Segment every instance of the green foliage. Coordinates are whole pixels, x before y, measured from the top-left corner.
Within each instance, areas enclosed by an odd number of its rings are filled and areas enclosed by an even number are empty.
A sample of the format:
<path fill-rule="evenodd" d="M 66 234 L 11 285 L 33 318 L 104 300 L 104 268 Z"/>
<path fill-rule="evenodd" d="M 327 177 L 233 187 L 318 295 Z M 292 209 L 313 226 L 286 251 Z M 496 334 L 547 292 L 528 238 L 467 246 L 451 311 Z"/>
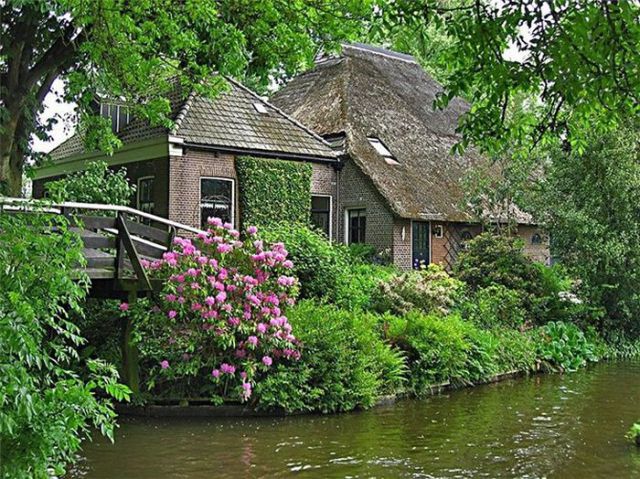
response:
<path fill-rule="evenodd" d="M 561 132 L 575 150 L 585 147 L 585 133 L 614 127 L 625 119 L 637 116 L 639 110 L 640 78 L 638 74 L 640 34 L 636 24 L 640 8 L 636 2 L 550 2 L 546 0 L 514 0 L 498 6 L 489 2 L 474 2 L 459 0 L 418 0 L 409 2 L 391 2 L 380 9 L 374 24 L 382 32 L 377 35 L 379 41 L 389 41 L 418 55 L 447 87 L 438 100 L 438 106 L 444 106 L 457 96 L 467 98 L 474 106 L 461 120 L 460 129 L 464 137 L 463 146 L 474 144 L 491 153 L 510 150 L 527 153 L 531 145 L 558 141 Z M 525 111 L 519 109 L 522 97 L 533 99 Z M 514 62 L 514 52 L 522 60 Z"/>
<path fill-rule="evenodd" d="M 122 168 L 116 171 L 110 170 L 106 161 L 94 161 L 87 164 L 84 170 L 70 175 L 59 180 L 46 183 L 45 187 L 49 197 L 56 202 L 63 202 L 67 201 L 128 206 L 134 196 L 136 187 L 130 184 L 126 174 L 126 169 Z"/>
<path fill-rule="evenodd" d="M 78 326 L 81 336 L 87 340 L 79 349 L 80 358 L 100 359 L 112 364 L 121 365 L 121 330 L 122 320 L 118 312 L 119 300 L 87 298 L 82 305 L 82 314 L 72 314 L 72 321 Z"/>
<path fill-rule="evenodd" d="M 427 393 L 431 386 L 443 383 L 462 384 L 471 384 L 487 380 L 500 373 L 514 370 L 527 371 L 534 367 L 535 357 L 529 338 L 525 335 L 516 331 L 498 329 L 489 331 L 480 329 L 455 314 L 446 316 L 426 315 L 415 311 L 400 317 L 385 314 L 385 335 L 391 343 L 406 352 L 410 370 L 409 381 L 410 390 L 415 394 L 420 395 Z"/>
<path fill-rule="evenodd" d="M 633 336 L 640 336 L 640 298 L 637 285 L 640 281 L 640 199 L 639 133 L 637 128 L 628 127 L 607 135 L 591 134 L 583 154 L 571 153 L 557 149 L 546 154 L 550 159 L 544 178 L 540 183 L 535 205 L 540 216 L 548 219 L 548 226 L 553 232 L 553 251 L 570 273 L 581 280 L 580 293 L 592 304 L 602 306 L 607 313 L 597 325 L 604 335 L 623 330 Z"/>
<path fill-rule="evenodd" d="M 604 352 L 603 345 L 597 342 L 594 337 L 588 337 L 574 324 L 557 321 L 548 323 L 535 332 L 535 337 L 537 353 L 547 368 L 554 370 L 567 371 L 571 372 L 583 367 L 589 362 L 597 362 Z"/>
<path fill-rule="evenodd" d="M 631 441 L 635 442 L 639 447 L 640 445 L 640 423 L 634 423 L 626 434 L 625 437 Z"/>
<path fill-rule="evenodd" d="M 242 212 L 242 221 L 245 226 L 252 225 L 266 228 L 278 225 L 309 224 L 311 203 L 311 182 L 312 168 L 311 164 L 302 162 L 266 159 L 247 157 L 241 157 L 236 160 L 236 167 L 239 181 L 240 201 L 240 208 Z"/>
<path fill-rule="evenodd" d="M 81 262 L 81 242 L 68 231 L 65 218 L 45 214 L 18 216 L 3 214 L 0 220 L 0 478 L 45 478 L 64 475 L 65 466 L 74 461 L 82 439 L 90 437 L 92 427 L 112 439 L 115 414 L 104 394 L 119 400 L 128 399 L 128 389 L 118 384 L 115 368 L 101 361 L 88 361 L 85 365 L 88 377 L 85 383 L 72 369 L 78 364 L 77 348 L 84 342 L 76 325 L 69 320 L 68 311 L 80 312 L 80 305 L 88 286 L 86 279 L 72 280 L 73 267 Z M 57 228 L 57 234 L 51 234 L 51 228 Z"/>
<path fill-rule="evenodd" d="M 377 318 L 372 315 L 350 312 L 310 301 L 303 301 L 289 311 L 289 320 L 302 344 L 302 355 L 299 361 L 288 368 L 279 368 L 266 380 L 256 386 L 260 408 L 283 408 L 289 411 L 302 410 L 326 412 L 347 411 L 359 407 L 371 407 L 381 393 L 397 390 L 404 381 L 406 369 L 402 355 L 384 343 L 376 332 Z"/>
<path fill-rule="evenodd" d="M 374 1 L 326 0 L 320 2 L 282 2 L 278 0 L 266 0 L 258 2 L 221 2 L 217 0 L 186 2 L 148 1 L 131 5 L 114 0 L 91 2 L 31 0 L 3 2 L 0 11 L 3 22 L 3 45 L 24 45 L 20 48 L 3 49 L 3 74 L 0 95 L 0 151 L 0 192 L 3 184 L 9 183 L 13 196 L 19 194 L 23 160 L 29 153 L 29 139 L 33 132 L 45 139 L 55 121 L 44 121 L 38 114 L 54 80 L 60 77 L 65 100 L 76 105 L 83 137 L 91 142 L 89 150 L 100 145 L 110 154 L 120 143 L 103 122 L 97 121 L 92 105 L 97 95 L 109 95 L 130 105 L 135 116 L 149 121 L 154 125 L 170 126 L 169 115 L 172 106 L 168 97 L 178 82 L 185 96 L 193 89 L 213 96 L 221 87 L 201 80 L 210 79 L 215 72 L 241 79 L 255 87 L 265 88 L 271 81 L 285 78 L 310 65 L 319 50 L 334 51 L 342 41 L 355 39 L 368 24 L 364 21 L 371 16 Z"/>
<path fill-rule="evenodd" d="M 293 272 L 300 282 L 300 298 L 313 298 L 335 304 L 343 308 L 350 309 L 359 308 L 365 310 L 372 309 L 380 281 L 389 279 L 397 273 L 394 267 L 377 265 L 364 262 L 352 256 L 349 249 L 342 245 L 333 244 L 322 234 L 304 226 L 283 225 L 269 228 L 263 235 L 267 241 L 283 241 L 294 264 Z"/>
<path fill-rule="evenodd" d="M 294 265 L 293 273 L 300 280 L 300 298 L 326 298 L 330 300 L 333 296 L 337 285 L 343 273 L 347 268 L 349 264 L 342 250 L 332 245 L 322 234 L 304 226 L 285 225 L 275 226 L 275 225 L 263 232 L 263 236 L 268 242 L 279 241 L 283 242 Z"/>
<path fill-rule="evenodd" d="M 342 308 L 349 309 L 373 310 L 377 301 L 379 295 L 380 283 L 390 281 L 399 273 L 393 266 L 383 266 L 367 263 L 363 263 L 356 260 L 350 263 L 337 277 L 337 283 L 326 299 Z"/>
<path fill-rule="evenodd" d="M 518 294 L 521 298 L 523 310 L 528 312 L 527 319 L 544 322 L 546 312 L 540 303 L 545 296 L 542 272 L 524 253 L 522 240 L 518 238 L 486 232 L 479 235 L 467 243 L 466 248 L 459 256 L 454 268 L 455 277 L 467 284 L 472 292 L 494 285 L 500 285 Z"/>
<path fill-rule="evenodd" d="M 433 264 L 413 270 L 391 278 L 379 284 L 379 295 L 376 302 L 376 309 L 382 312 L 388 311 L 397 314 L 405 314 L 412 310 L 419 310 L 425 313 L 435 313 L 446 315 L 456 304 L 461 298 L 464 286 L 462 282 L 449 276 L 442 266 Z"/>
<path fill-rule="evenodd" d="M 485 328 L 501 327 L 514 328 L 522 327 L 525 323 L 525 319 L 527 314 L 523 307 L 522 300 L 519 293 L 500 284 L 494 284 L 478 290 L 474 293 L 466 300 L 461 308 L 463 312 L 464 317 Z"/>
<path fill-rule="evenodd" d="M 492 285 L 499 284 L 513 290 L 537 294 L 541 291 L 541 283 L 540 273 L 531 260 L 524 255 L 522 239 L 514 237 L 487 232 L 479 235 L 468 242 L 465 248 L 460 254 L 454 268 L 457 278 L 466 283 L 473 290 Z"/>

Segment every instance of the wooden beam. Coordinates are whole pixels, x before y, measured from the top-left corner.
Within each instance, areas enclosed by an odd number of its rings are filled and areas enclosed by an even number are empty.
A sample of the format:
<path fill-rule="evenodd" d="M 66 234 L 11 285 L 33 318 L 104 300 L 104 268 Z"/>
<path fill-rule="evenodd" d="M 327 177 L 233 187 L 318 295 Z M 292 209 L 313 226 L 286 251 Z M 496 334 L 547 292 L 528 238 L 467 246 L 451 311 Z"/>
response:
<path fill-rule="evenodd" d="M 119 233 L 118 238 L 122 243 L 132 264 L 135 273 L 143 288 L 149 292 L 152 288 L 148 276 L 140 261 L 140 259 L 133 241 L 127 228 L 124 216 L 123 214 L 118 214 L 117 221 Z"/>

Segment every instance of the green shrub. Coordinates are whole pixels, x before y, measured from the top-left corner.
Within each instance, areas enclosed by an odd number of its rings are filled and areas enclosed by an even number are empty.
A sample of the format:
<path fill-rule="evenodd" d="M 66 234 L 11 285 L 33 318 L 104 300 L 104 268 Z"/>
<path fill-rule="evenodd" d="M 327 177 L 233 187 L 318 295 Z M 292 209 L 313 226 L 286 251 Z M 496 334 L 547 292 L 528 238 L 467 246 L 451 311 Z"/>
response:
<path fill-rule="evenodd" d="M 518 292 L 507 288 L 499 284 L 495 284 L 478 290 L 469 297 L 464 303 L 461 308 L 463 316 L 476 324 L 485 328 L 503 327 L 514 328 L 519 328 L 523 326 L 525 322 L 526 312 L 523 308 L 523 301 Z"/>
<path fill-rule="evenodd" d="M 46 183 L 45 187 L 49 197 L 56 202 L 70 201 L 103 204 L 129 205 L 135 193 L 136 187 L 130 184 L 126 175 L 126 169 L 122 168 L 117 171 L 110 170 L 106 161 L 94 161 L 87 164 L 85 169 L 56 181 Z"/>
<path fill-rule="evenodd" d="M 397 270 L 392 266 L 384 266 L 354 261 L 343 270 L 337 277 L 337 283 L 334 287 L 333 292 L 330 296 L 330 301 L 342 308 L 351 309 L 371 310 L 379 295 L 379 290 L 381 282 L 389 281 L 397 274 Z"/>
<path fill-rule="evenodd" d="M 413 311 L 402 317 L 385 315 L 386 324 L 385 331 L 388 339 L 391 343 L 407 353 L 407 357 L 410 370 L 409 385 L 412 391 L 419 395 L 427 391 L 428 387 L 432 385 L 450 381 L 467 376 L 466 363 L 469 345 L 465 338 L 465 331 L 469 328 L 469 324 L 464 322 L 457 316 L 442 317 L 434 315 L 426 315 Z"/>
<path fill-rule="evenodd" d="M 455 276 L 466 283 L 472 292 L 485 288 L 498 285 L 514 292 L 520 297 L 522 309 L 526 314 L 525 320 L 543 325 L 546 321 L 581 319 L 589 318 L 593 313 L 592 309 L 580 307 L 567 296 L 571 288 L 571 282 L 559 267 L 550 268 L 530 260 L 524 253 L 522 239 L 489 233 L 483 233 L 467 243 L 467 248 L 460 255 L 454 267 Z"/>
<path fill-rule="evenodd" d="M 351 410 L 357 407 L 371 407 L 380 394 L 397 390 L 404 380 L 405 366 L 402 354 L 386 345 L 377 333 L 378 319 L 373 315 L 347 311 L 309 301 L 302 301 L 288 312 L 289 321 L 302 345 L 301 359 L 288 367 L 279 368 L 273 371 L 270 377 L 256 386 L 259 408 L 282 408 L 288 411 L 319 411 L 324 413 Z"/>
<path fill-rule="evenodd" d="M 242 212 L 243 227 L 252 225 L 264 228 L 291 224 L 309 225 L 311 205 L 311 183 L 312 167 L 309 163 L 247 157 L 241 157 L 236 159 L 236 167 L 238 175 L 240 208 Z"/>
<path fill-rule="evenodd" d="M 524 253 L 522 239 L 489 233 L 482 233 L 467 243 L 465 250 L 461 252 L 454 267 L 456 277 L 467 284 L 472 291 L 497 284 L 504 286 L 509 289 L 522 292 L 531 296 L 543 296 L 542 279 L 540 271 Z"/>
<path fill-rule="evenodd" d="M 263 231 L 261 236 L 268 242 L 283 242 L 289 254 L 289 258 L 294 264 L 293 274 L 300 280 L 300 298 L 323 298 L 332 299 L 337 284 L 343 272 L 347 269 L 349 264 L 342 250 L 334 246 L 321 234 L 305 226 L 282 225 L 278 227 L 272 227 Z"/>
<path fill-rule="evenodd" d="M 604 353 L 604 347 L 593 335 L 589 336 L 585 335 L 575 324 L 559 322 L 549 322 L 534 333 L 538 355 L 546 369 L 572 372 L 584 366 L 589 362 L 596 362 Z"/>
<path fill-rule="evenodd" d="M 447 314 L 456 304 L 460 299 L 464 286 L 462 282 L 449 276 L 441 266 L 432 264 L 425 268 L 410 271 L 389 279 L 380 283 L 379 292 L 375 307 L 382 312 L 388 311 L 397 314 L 405 314 L 414 309 L 419 310 L 427 314 L 432 313 Z"/>
<path fill-rule="evenodd" d="M 415 310 L 402 317 L 385 314 L 385 334 L 390 343 L 405 351 L 409 367 L 409 390 L 417 395 L 422 395 L 429 391 L 430 386 L 445 383 L 460 385 L 470 384 L 485 381 L 503 372 L 520 371 L 527 371 L 535 367 L 535 349 L 529 337 L 517 331 L 503 329 L 487 330 L 479 329 L 473 324 L 463 320 L 457 313 L 446 316 L 426 315 Z"/>
<path fill-rule="evenodd" d="M 84 365 L 90 376 L 85 383 L 73 370 L 79 366 L 77 349 L 84 341 L 75 325 L 69 320 L 68 310 L 80 314 L 80 303 L 86 293 L 88 284 L 85 279 L 74 280 L 73 269 L 81 260 L 81 243 L 76 236 L 68 232 L 66 219 L 59 217 L 43 214 L 16 216 L 8 214 L 0 215 L 0 474 L 3 478 L 44 478 L 63 475 L 67 464 L 74 462 L 82 440 L 89 437 L 94 428 L 112 438 L 115 415 L 108 397 L 123 399 L 128 396 L 127 388 L 117 384 L 117 374 L 112 366 L 100 361 L 88 361 Z M 50 233 L 55 227 L 57 234 Z"/>

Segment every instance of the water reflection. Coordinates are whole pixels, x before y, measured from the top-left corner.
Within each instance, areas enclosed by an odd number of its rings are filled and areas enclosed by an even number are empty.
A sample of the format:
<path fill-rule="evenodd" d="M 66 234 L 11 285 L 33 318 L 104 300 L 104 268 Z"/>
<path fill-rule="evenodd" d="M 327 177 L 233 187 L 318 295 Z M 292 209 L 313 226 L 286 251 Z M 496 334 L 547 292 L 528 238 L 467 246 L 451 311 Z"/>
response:
<path fill-rule="evenodd" d="M 624 441 L 623 436 L 629 425 L 640 417 L 640 363 L 610 363 L 599 365 L 587 371 L 565 376 L 538 376 L 454 392 L 420 401 L 408 401 L 371 411 L 333 416 L 304 416 L 285 418 L 186 420 L 130 420 L 122 423 L 115 446 L 101 439 L 85 446 L 83 461 L 71 477 L 152 479 L 163 478 L 274 478 L 283 477 L 316 478 L 372 477 L 383 478 L 467 478 L 487 477 L 558 478 L 640 477 L 640 452 Z"/>

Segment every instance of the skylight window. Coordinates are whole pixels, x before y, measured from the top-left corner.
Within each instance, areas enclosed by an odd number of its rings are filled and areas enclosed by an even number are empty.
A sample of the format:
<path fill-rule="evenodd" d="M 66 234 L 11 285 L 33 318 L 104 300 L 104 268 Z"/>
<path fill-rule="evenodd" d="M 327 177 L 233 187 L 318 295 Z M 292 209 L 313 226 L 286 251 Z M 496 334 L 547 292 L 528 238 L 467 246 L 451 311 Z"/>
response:
<path fill-rule="evenodd" d="M 257 103 L 253 103 L 253 105 L 257 112 L 258 112 L 262 114 L 267 114 L 268 112 L 267 108 L 266 107 L 263 103 L 261 103 L 255 102 Z"/>
<path fill-rule="evenodd" d="M 382 156 L 387 164 L 392 165 L 399 165 L 399 163 L 390 151 L 386 146 L 379 138 L 373 137 L 368 137 L 369 142 L 374 148 L 378 154 Z"/>

